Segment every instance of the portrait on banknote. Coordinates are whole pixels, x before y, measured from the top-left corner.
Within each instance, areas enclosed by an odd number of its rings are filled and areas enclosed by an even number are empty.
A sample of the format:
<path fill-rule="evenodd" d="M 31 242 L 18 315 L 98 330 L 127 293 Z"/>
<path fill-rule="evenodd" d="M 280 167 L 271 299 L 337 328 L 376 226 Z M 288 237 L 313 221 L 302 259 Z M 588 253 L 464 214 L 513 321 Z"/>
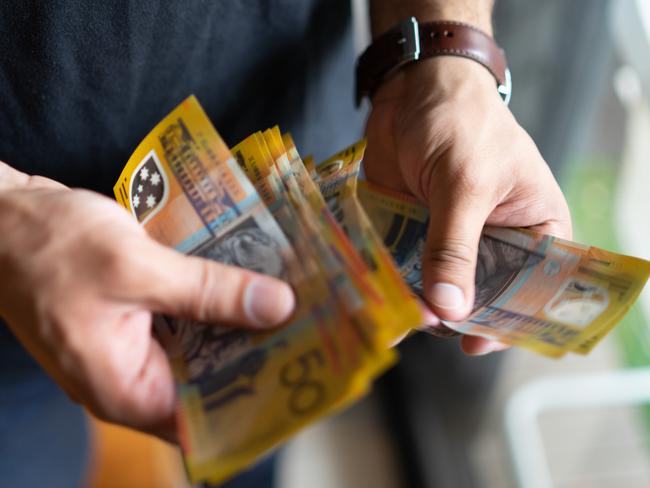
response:
<path fill-rule="evenodd" d="M 250 218 L 238 225 L 221 238 L 210 241 L 193 254 L 231 266 L 241 267 L 253 271 L 280 278 L 285 277 L 286 273 L 284 260 L 280 249 L 280 244 L 273 239 L 265 230 L 259 227 L 254 219 Z"/>
<path fill-rule="evenodd" d="M 191 381 L 199 380 L 222 367 L 250 345 L 251 332 L 245 330 L 200 323 L 195 321 L 159 317 L 156 321 L 156 332 L 168 352 L 175 351 L 183 357 L 187 366 L 187 373 Z M 286 275 L 284 261 L 279 244 L 263 229 L 259 227 L 253 218 L 249 218 L 232 229 L 221 238 L 211 240 L 198 249 L 193 254 L 231 266 L 237 266 L 257 272 L 282 278 Z"/>
<path fill-rule="evenodd" d="M 181 357 L 186 365 L 186 374 L 189 381 L 198 381 L 223 367 L 231 360 L 249 347 L 252 332 L 242 329 L 237 329 L 226 326 L 221 326 L 184 319 L 173 318 L 157 315 L 154 319 L 154 327 L 155 335 L 170 356 Z"/>
<path fill-rule="evenodd" d="M 508 286 L 524 268 L 533 267 L 543 260 L 544 256 L 509 242 L 503 241 L 483 234 L 480 240 L 475 280 L 476 289 L 473 310 L 474 311 L 494 301 Z"/>

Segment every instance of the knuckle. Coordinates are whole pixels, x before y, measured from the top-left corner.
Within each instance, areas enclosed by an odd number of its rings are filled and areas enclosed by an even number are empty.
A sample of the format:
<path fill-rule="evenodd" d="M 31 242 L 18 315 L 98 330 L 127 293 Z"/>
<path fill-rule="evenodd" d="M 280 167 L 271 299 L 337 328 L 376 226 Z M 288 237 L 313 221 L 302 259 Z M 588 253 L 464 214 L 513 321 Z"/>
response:
<path fill-rule="evenodd" d="M 88 325 L 79 319 L 68 299 L 49 306 L 47 311 L 43 312 L 37 323 L 37 333 L 41 339 L 51 346 L 56 348 L 58 360 L 63 371 L 74 374 L 85 361 L 85 348 L 83 342 L 85 335 L 84 329 Z"/>
<path fill-rule="evenodd" d="M 200 259 L 196 259 L 197 271 L 197 278 L 194 282 L 196 287 L 191 294 L 191 300 L 189 304 L 196 319 L 200 321 L 208 320 L 211 314 L 210 311 L 217 307 L 223 307 L 221 294 L 219 292 L 222 287 L 221 284 L 228 279 L 221 271 L 220 267 L 206 260 Z"/>
<path fill-rule="evenodd" d="M 217 319 L 237 321 L 243 314 L 243 302 L 242 298 L 246 283 L 248 271 L 234 267 L 204 260 L 200 262 L 199 277 L 196 281 L 197 288 L 194 293 L 192 306 L 199 320 L 213 320 Z"/>
<path fill-rule="evenodd" d="M 99 277 L 102 283 L 108 284 L 110 286 L 120 286 L 129 280 L 133 273 L 130 266 L 128 253 L 123 252 L 122 250 L 113 246 L 108 246 L 100 249 L 97 258 L 97 266 Z"/>
<path fill-rule="evenodd" d="M 493 169 L 482 164 L 474 164 L 475 158 L 466 154 L 457 154 L 445 160 L 443 164 L 439 164 L 429 177 L 429 186 L 457 202 L 464 201 L 468 199 L 486 201 L 491 201 L 501 182 L 506 179 L 494 180 L 499 177 Z"/>
<path fill-rule="evenodd" d="M 124 406 L 113 398 L 109 402 L 101 396 L 96 393 L 86 400 L 85 404 L 95 417 L 103 421 L 111 423 L 124 424 L 127 417 L 128 406 Z"/>
<path fill-rule="evenodd" d="M 92 403 L 95 413 L 105 420 L 125 424 L 128 420 L 140 407 L 134 399 L 133 390 L 133 385 L 130 376 L 124 374 L 119 369 L 109 368 L 102 381 L 108 388 L 103 388 L 95 393 Z"/>
<path fill-rule="evenodd" d="M 458 170 L 454 176 L 454 181 L 450 182 L 460 194 L 460 196 L 482 197 L 492 193 L 493 189 L 490 176 L 478 168 L 465 165 Z"/>
<path fill-rule="evenodd" d="M 111 393 L 115 407 L 116 413 L 127 412 L 133 409 L 133 402 L 131 382 L 124 376 L 113 372 L 111 380 Z"/>
<path fill-rule="evenodd" d="M 457 271 L 460 269 L 473 269 L 477 255 L 476 249 L 459 239 L 448 239 L 444 241 L 434 241 L 430 246 L 427 256 L 428 266 L 440 271 Z"/>

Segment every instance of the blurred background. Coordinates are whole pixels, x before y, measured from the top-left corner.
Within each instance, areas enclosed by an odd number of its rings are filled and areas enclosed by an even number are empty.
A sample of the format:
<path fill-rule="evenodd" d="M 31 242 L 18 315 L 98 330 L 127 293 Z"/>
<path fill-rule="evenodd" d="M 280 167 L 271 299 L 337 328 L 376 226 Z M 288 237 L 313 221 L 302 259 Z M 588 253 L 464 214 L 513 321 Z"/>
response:
<path fill-rule="evenodd" d="M 570 356 L 556 362 L 519 349 L 476 359 L 461 355 L 457 341 L 416 334 L 399 346 L 402 361 L 378 382 L 373 393 L 357 405 L 302 432 L 280 453 L 279 488 L 318 488 L 489 487 L 650 487 L 650 290 L 647 286 L 640 300 L 620 324 L 588 357 Z M 507 55 L 515 86 L 511 109 L 524 128 L 528 130 L 560 182 L 572 210 L 575 241 L 650 259 L 650 0 L 544 0 L 496 0 L 495 36 Z M 181 463 L 175 450 L 150 438 L 92 420 L 96 448 L 90 484 L 94 487 L 184 487 Z M 357 43 L 360 51 L 369 42 L 365 0 L 354 0 Z"/>

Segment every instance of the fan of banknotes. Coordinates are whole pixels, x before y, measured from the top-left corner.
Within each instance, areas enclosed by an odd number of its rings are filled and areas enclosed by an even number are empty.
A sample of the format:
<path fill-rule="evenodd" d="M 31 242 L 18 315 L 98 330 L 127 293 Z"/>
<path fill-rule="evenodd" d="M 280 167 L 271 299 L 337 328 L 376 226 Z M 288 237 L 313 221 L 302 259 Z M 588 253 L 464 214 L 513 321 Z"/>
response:
<path fill-rule="evenodd" d="M 270 332 L 251 332 L 157 315 L 153 330 L 169 356 L 177 385 L 179 437 L 190 481 L 218 483 L 240 471 L 302 427 L 364 395 L 374 379 L 397 359 L 391 345 L 406 333 L 420 326 L 421 260 L 428 219 L 427 209 L 409 196 L 379 188 L 360 178 L 365 142 L 355 144 L 317 166 L 311 159 L 302 160 L 289 134 L 282 134 L 277 127 L 254 133 L 229 151 L 194 97 L 189 97 L 154 128 L 133 153 L 114 188 L 117 200 L 132 213 L 153 238 L 182 252 L 272 275 L 290 282 L 297 296 L 297 310 L 285 326 Z M 586 354 L 622 317 L 640 293 L 650 273 L 650 263 L 520 229 L 485 228 L 480 244 L 474 310 L 465 321 L 428 330 L 438 335 L 471 334 L 525 348 L 554 358 L 569 352 Z"/>

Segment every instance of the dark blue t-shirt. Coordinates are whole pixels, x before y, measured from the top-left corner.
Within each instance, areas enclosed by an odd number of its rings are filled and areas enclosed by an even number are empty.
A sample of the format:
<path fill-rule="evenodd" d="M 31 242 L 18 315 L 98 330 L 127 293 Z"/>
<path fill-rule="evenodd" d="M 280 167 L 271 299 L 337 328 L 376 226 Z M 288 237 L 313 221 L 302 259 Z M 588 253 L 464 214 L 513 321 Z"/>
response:
<path fill-rule="evenodd" d="M 44 1 L 4 0 L 0 5 L 0 160 L 27 172 L 49 176 L 70 185 L 94 189 L 109 194 L 123 164 L 139 142 L 155 124 L 189 94 L 195 93 L 227 143 L 233 144 L 252 132 L 276 124 L 293 132 L 300 148 L 322 159 L 360 136 L 361 119 L 353 109 L 353 77 L 354 65 L 349 0 L 196 0 L 189 2 L 144 0 L 104 2 L 54 0 Z"/>

